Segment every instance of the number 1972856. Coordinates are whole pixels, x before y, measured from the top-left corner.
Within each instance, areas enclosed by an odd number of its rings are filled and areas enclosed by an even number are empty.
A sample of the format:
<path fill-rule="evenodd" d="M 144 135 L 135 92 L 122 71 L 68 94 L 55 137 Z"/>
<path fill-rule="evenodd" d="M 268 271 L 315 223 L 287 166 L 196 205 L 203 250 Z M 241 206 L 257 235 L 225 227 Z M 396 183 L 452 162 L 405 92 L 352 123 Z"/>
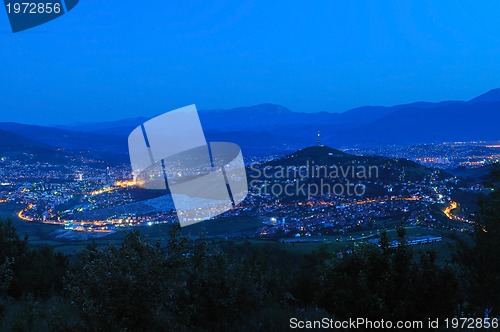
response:
<path fill-rule="evenodd" d="M 61 3 L 49 3 L 51 2 L 44 3 L 22 2 L 16 2 L 14 3 L 7 3 L 6 6 L 8 14 L 53 14 L 51 13 L 59 14 L 61 11 Z"/>

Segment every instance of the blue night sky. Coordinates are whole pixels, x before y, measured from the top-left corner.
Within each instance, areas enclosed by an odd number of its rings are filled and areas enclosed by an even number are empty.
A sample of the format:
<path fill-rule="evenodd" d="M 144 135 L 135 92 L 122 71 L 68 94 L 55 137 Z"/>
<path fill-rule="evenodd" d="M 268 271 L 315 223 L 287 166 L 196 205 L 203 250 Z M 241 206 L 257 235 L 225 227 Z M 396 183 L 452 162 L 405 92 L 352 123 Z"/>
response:
<path fill-rule="evenodd" d="M 500 87 L 500 1 L 383 1 L 164 1 L 105 1 L 81 0 L 78 6 L 66 15 L 45 25 L 17 34 L 11 33 L 5 10 L 0 10 L 0 120 L 42 124 L 57 124 L 104 121 L 139 116 L 151 116 L 195 102 L 199 109 L 226 108 L 270 102 L 284 105 L 294 111 L 305 112 L 325 111 L 338 112 L 361 105 L 390 105 L 421 100 L 469 99 L 490 89 Z"/>

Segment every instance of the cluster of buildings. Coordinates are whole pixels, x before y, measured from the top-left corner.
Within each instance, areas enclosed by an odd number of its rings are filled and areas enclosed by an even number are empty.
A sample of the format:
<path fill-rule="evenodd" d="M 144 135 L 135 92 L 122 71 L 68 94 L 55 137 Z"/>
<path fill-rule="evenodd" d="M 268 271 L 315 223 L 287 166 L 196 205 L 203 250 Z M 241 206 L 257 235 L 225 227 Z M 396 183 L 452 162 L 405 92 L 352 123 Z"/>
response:
<path fill-rule="evenodd" d="M 443 225 L 447 220 L 454 222 L 452 227 L 467 229 L 470 223 L 466 217 L 457 213 L 460 205 L 451 199 L 452 192 L 461 189 L 457 178 L 451 176 L 445 177 L 438 171 L 431 171 L 417 180 L 406 174 L 404 168 L 394 169 L 389 162 L 378 166 L 392 179 L 368 178 L 363 183 L 367 190 L 366 195 L 342 195 L 320 194 L 305 198 L 283 195 L 259 195 L 251 192 L 241 204 L 222 215 L 226 218 L 250 217 L 256 219 L 256 236 L 285 238 L 340 234 L 361 230 L 378 229 L 395 222 L 432 227 Z M 109 167 L 103 163 L 82 160 L 66 165 L 53 165 L 49 163 L 39 163 L 27 165 L 20 161 L 7 157 L 0 157 L 0 204 L 16 204 L 20 207 L 17 216 L 25 221 L 58 224 L 68 230 L 88 232 L 112 232 L 119 228 L 172 222 L 177 219 L 171 203 L 153 199 L 146 203 L 142 202 L 144 198 L 137 196 L 128 164 Z M 494 151 L 500 146 L 477 145 L 477 149 L 456 149 L 457 143 L 444 143 L 428 146 L 419 146 L 411 149 L 390 151 L 391 157 L 403 157 L 425 164 L 437 164 L 448 167 L 459 165 L 463 159 L 486 158 L 493 159 L 498 158 L 498 154 L 481 155 L 481 150 Z M 288 178 L 263 179 L 259 186 L 273 184 L 285 185 L 293 181 Z M 384 150 L 364 150 L 356 153 L 384 155 L 390 153 Z M 263 162 L 267 160 L 257 158 L 250 162 Z"/>
<path fill-rule="evenodd" d="M 359 155 L 371 155 L 384 156 L 394 158 L 403 158 L 414 161 L 426 166 L 447 169 L 453 169 L 461 166 L 466 167 L 479 167 L 489 165 L 500 161 L 500 142 L 493 142 L 474 141 L 470 142 L 450 142 L 431 144 L 423 144 L 409 147 L 407 146 L 389 146 L 365 148 L 349 148 L 344 151 Z"/>
<path fill-rule="evenodd" d="M 271 195 L 249 195 L 238 209 L 227 212 L 225 216 L 237 215 L 258 216 L 262 224 L 257 230 L 258 236 L 280 238 L 343 234 L 348 232 L 378 229 L 401 223 L 425 227 L 454 227 L 464 231 L 470 229 L 470 223 L 466 218 L 456 215 L 458 204 L 451 199 L 452 193 L 459 188 L 459 180 L 452 176 L 445 177 L 438 171 L 432 171 L 418 181 L 403 180 L 403 174 L 398 181 L 391 181 L 385 182 L 380 179 L 366 182 L 367 189 L 377 188 L 364 197 L 350 196 L 321 195 L 312 197 L 306 200 L 295 197 L 279 197 Z M 285 183 L 290 179 L 281 179 Z M 456 205 L 451 206 L 451 202 Z"/>

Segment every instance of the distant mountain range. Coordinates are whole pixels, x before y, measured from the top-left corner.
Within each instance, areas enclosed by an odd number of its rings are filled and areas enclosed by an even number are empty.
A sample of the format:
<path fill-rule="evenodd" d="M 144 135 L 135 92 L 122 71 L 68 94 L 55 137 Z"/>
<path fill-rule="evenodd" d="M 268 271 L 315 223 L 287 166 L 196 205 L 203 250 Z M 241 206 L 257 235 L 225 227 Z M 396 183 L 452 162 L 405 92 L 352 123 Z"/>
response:
<path fill-rule="evenodd" d="M 6 131 L 0 129 L 0 157 L 7 156 L 21 160 L 22 159 L 30 159 L 34 156 L 36 156 L 37 161 L 48 162 L 55 162 L 65 160 L 64 155 L 58 151 L 52 146 L 45 144 L 41 142 L 32 140 L 21 135 Z"/>
<path fill-rule="evenodd" d="M 468 101 L 418 102 L 389 107 L 377 106 L 364 106 L 341 113 L 318 112 L 314 113 L 302 113 L 294 112 L 281 105 L 267 104 L 223 110 L 203 110 L 199 112 L 201 121 L 209 141 L 229 141 L 237 143 L 252 154 L 264 154 L 289 151 L 316 144 L 317 132 L 320 131 L 322 143 L 337 147 L 345 147 L 355 145 L 417 144 L 447 141 L 500 140 L 500 89 L 494 89 Z M 147 120 L 145 116 L 108 122 L 50 127 L 27 125 L 16 123 L 0 123 L 0 138 L 10 133 L 47 147 L 112 152 L 123 154 L 127 152 L 127 136 L 134 128 Z M 23 141 L 15 138 L 9 139 L 5 138 L 1 141 Z"/>

